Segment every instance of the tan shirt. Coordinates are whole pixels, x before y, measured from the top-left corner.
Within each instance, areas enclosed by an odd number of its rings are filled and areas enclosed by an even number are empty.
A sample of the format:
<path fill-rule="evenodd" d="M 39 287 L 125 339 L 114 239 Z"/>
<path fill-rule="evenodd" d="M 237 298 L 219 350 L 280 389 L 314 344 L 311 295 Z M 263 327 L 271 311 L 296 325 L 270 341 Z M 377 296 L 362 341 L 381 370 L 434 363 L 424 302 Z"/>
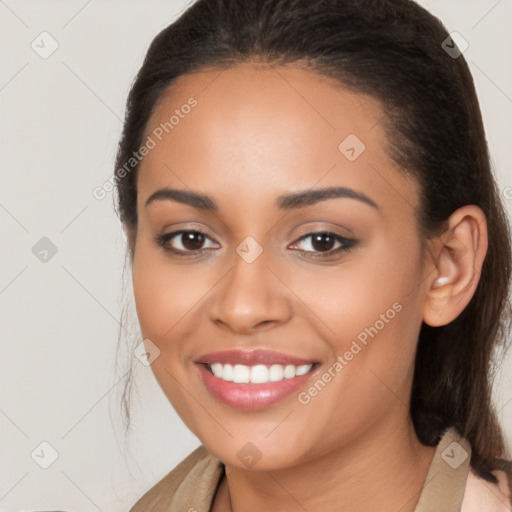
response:
<path fill-rule="evenodd" d="M 443 435 L 437 447 L 426 477 L 415 512 L 512 512 L 511 482 L 510 484 L 512 464 L 508 463 L 508 471 L 498 470 L 493 472 L 499 480 L 499 484 L 493 484 L 478 477 L 469 466 L 471 449 L 467 440 L 459 436 L 455 430 L 450 428 Z M 201 445 L 189 455 L 152 488 L 131 508 L 130 512 L 209 512 L 217 489 L 224 474 L 224 464 L 214 457 Z"/>

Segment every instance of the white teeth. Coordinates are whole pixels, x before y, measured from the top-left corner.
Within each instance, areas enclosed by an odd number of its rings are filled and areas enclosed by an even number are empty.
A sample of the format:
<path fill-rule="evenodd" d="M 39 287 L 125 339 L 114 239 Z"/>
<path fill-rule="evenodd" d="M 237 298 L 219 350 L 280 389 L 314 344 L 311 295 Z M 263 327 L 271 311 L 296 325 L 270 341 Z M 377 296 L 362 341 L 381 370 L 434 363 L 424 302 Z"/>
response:
<path fill-rule="evenodd" d="M 301 365 L 296 368 L 296 376 L 300 376 L 305 374 L 308 373 L 311 368 L 312 365 Z"/>
<path fill-rule="evenodd" d="M 233 381 L 233 366 L 229 364 L 223 365 L 219 363 L 222 369 L 222 373 L 219 377 L 227 381 Z"/>
<path fill-rule="evenodd" d="M 268 382 L 269 372 L 268 368 L 264 365 L 256 365 L 251 368 L 250 382 L 255 384 Z"/>
<path fill-rule="evenodd" d="M 233 382 L 238 383 L 249 383 L 250 377 L 250 368 L 247 366 L 238 364 L 234 366 L 233 371 Z"/>
<path fill-rule="evenodd" d="M 295 377 L 296 373 L 296 369 L 294 365 L 287 365 L 284 369 L 284 378 L 291 378 Z"/>
<path fill-rule="evenodd" d="M 217 377 L 222 377 L 223 373 L 223 365 L 219 363 L 213 363 L 211 366 L 212 373 Z"/>
<path fill-rule="evenodd" d="M 289 379 L 306 374 L 310 371 L 313 365 L 309 364 L 299 366 L 274 364 L 269 367 L 263 364 L 258 364 L 253 366 L 249 366 L 238 364 L 235 365 L 218 363 L 212 363 L 210 366 L 212 373 L 217 377 L 227 381 L 232 381 L 236 383 L 245 383 L 260 384 L 270 382 L 276 382 L 285 379 Z"/>
<path fill-rule="evenodd" d="M 269 374 L 269 379 L 271 382 L 278 381 L 282 380 L 284 377 L 284 369 L 282 365 L 275 364 L 270 367 Z"/>

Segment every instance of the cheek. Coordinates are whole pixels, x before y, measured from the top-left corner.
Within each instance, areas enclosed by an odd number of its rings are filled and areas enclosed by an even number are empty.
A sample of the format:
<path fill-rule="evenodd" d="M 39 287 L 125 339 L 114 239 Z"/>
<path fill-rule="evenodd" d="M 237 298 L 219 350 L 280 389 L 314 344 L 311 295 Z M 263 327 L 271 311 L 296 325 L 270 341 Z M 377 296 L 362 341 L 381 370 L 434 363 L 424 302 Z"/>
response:
<path fill-rule="evenodd" d="M 333 401 L 340 390 L 359 397 L 366 393 L 366 399 L 372 400 L 371 395 L 379 388 L 385 391 L 385 385 L 379 381 L 379 376 L 391 389 L 400 388 L 409 377 L 414 360 L 415 347 L 422 317 L 421 286 L 422 265 L 419 246 L 412 237 L 409 244 L 396 244 L 388 242 L 391 237 L 383 237 L 374 241 L 371 250 L 365 250 L 355 253 L 340 266 L 316 271 L 314 281 L 297 272 L 289 286 L 301 298 L 316 318 L 315 324 L 328 343 L 332 363 L 340 356 L 344 357 L 343 369 L 335 379 L 337 391 L 333 393 Z"/>
<path fill-rule="evenodd" d="M 343 351 L 348 340 L 355 339 L 361 332 L 363 340 L 365 331 L 376 324 L 379 334 L 391 333 L 408 326 L 408 318 L 413 315 L 412 321 L 417 323 L 420 306 L 420 298 L 422 275 L 422 262 L 419 244 L 412 231 L 410 235 L 397 233 L 375 234 L 370 246 L 364 246 L 349 255 L 338 265 L 317 267 L 313 274 L 305 272 L 290 272 L 287 281 L 297 296 L 318 318 L 318 324 L 327 338 L 341 340 L 331 344 L 338 351 Z"/>
<path fill-rule="evenodd" d="M 138 239 L 132 270 L 133 288 L 136 310 L 143 340 L 150 339 L 160 350 L 159 356 L 151 363 L 151 369 L 162 390 L 176 411 L 186 422 L 190 420 L 190 408 L 186 394 L 184 395 L 178 382 L 185 382 L 187 375 L 187 369 L 184 364 L 188 358 L 179 339 L 183 336 L 183 329 L 194 313 L 194 307 L 204 293 L 192 285 L 197 279 L 191 280 L 190 271 L 184 266 L 170 265 L 164 256 L 148 242 Z"/>
<path fill-rule="evenodd" d="M 172 332 L 173 326 L 200 300 L 202 288 L 196 284 L 200 281 L 191 277 L 190 269 L 185 265 L 172 265 L 159 250 L 142 239 L 137 245 L 132 269 L 133 289 L 137 313 L 143 336 L 151 338 L 162 339 Z"/>
<path fill-rule="evenodd" d="M 173 305 L 171 302 L 175 294 L 172 293 L 172 286 L 167 280 L 163 278 L 161 264 L 152 256 L 150 251 L 143 244 L 139 242 L 136 248 L 134 261 L 132 269 L 132 275 L 134 296 L 137 313 L 143 337 L 152 339 L 153 337 L 160 338 L 162 332 L 171 327 L 170 319 L 167 314 L 163 314 L 163 305 L 167 303 L 169 307 Z"/>
<path fill-rule="evenodd" d="M 165 367 L 181 372 L 190 366 L 192 356 L 197 355 L 194 343 L 190 343 L 205 324 L 204 308 L 202 306 L 219 279 L 218 269 L 214 271 L 206 261 L 196 265 L 171 262 L 161 250 L 142 238 L 137 246 L 132 269 L 133 290 L 138 319 L 143 339 L 149 339 L 158 346 L 161 356 L 151 365 L 156 375 Z"/>

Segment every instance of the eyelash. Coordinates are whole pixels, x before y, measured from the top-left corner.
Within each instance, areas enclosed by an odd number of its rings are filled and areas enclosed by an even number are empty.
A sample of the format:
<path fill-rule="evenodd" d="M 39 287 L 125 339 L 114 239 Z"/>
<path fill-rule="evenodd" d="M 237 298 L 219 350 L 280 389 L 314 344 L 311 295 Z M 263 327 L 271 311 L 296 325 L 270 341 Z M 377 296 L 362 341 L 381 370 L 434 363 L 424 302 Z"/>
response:
<path fill-rule="evenodd" d="M 300 251 L 304 257 L 312 259 L 332 257 L 333 256 L 348 251 L 355 246 L 357 242 L 353 239 L 349 239 L 335 233 L 328 231 L 317 231 L 308 233 L 299 238 L 293 245 L 298 243 L 315 235 L 327 235 L 333 237 L 335 241 L 341 243 L 341 246 L 336 249 L 331 249 L 328 251 Z M 168 242 L 179 235 L 186 233 L 197 233 L 202 235 L 206 238 L 211 239 L 207 234 L 199 230 L 180 230 L 169 233 L 155 236 L 155 242 L 167 252 L 172 253 L 180 257 L 194 256 L 207 249 L 199 249 L 195 251 L 189 250 L 185 251 L 173 248 L 168 245 Z M 314 256 L 310 254 L 312 252 Z"/>

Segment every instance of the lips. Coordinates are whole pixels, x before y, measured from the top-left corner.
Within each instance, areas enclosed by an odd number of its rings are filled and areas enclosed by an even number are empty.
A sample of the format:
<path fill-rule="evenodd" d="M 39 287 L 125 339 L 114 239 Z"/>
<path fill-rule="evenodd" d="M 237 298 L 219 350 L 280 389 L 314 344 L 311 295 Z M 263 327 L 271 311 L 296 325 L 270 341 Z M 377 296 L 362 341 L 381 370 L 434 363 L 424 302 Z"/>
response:
<path fill-rule="evenodd" d="M 289 396 L 303 387 L 316 371 L 319 364 L 316 360 L 302 358 L 269 350 L 259 350 L 250 351 L 230 350 L 214 352 L 202 355 L 195 361 L 203 382 L 211 394 L 226 405 L 238 409 L 261 409 L 269 406 Z M 279 366 L 303 368 L 306 373 L 301 372 L 276 381 L 257 383 L 240 382 L 228 381 L 215 375 L 212 371 L 212 365 L 218 367 L 232 365 L 235 370 L 235 378 L 237 369 L 248 368 L 262 370 L 263 365 L 275 370 Z"/>

